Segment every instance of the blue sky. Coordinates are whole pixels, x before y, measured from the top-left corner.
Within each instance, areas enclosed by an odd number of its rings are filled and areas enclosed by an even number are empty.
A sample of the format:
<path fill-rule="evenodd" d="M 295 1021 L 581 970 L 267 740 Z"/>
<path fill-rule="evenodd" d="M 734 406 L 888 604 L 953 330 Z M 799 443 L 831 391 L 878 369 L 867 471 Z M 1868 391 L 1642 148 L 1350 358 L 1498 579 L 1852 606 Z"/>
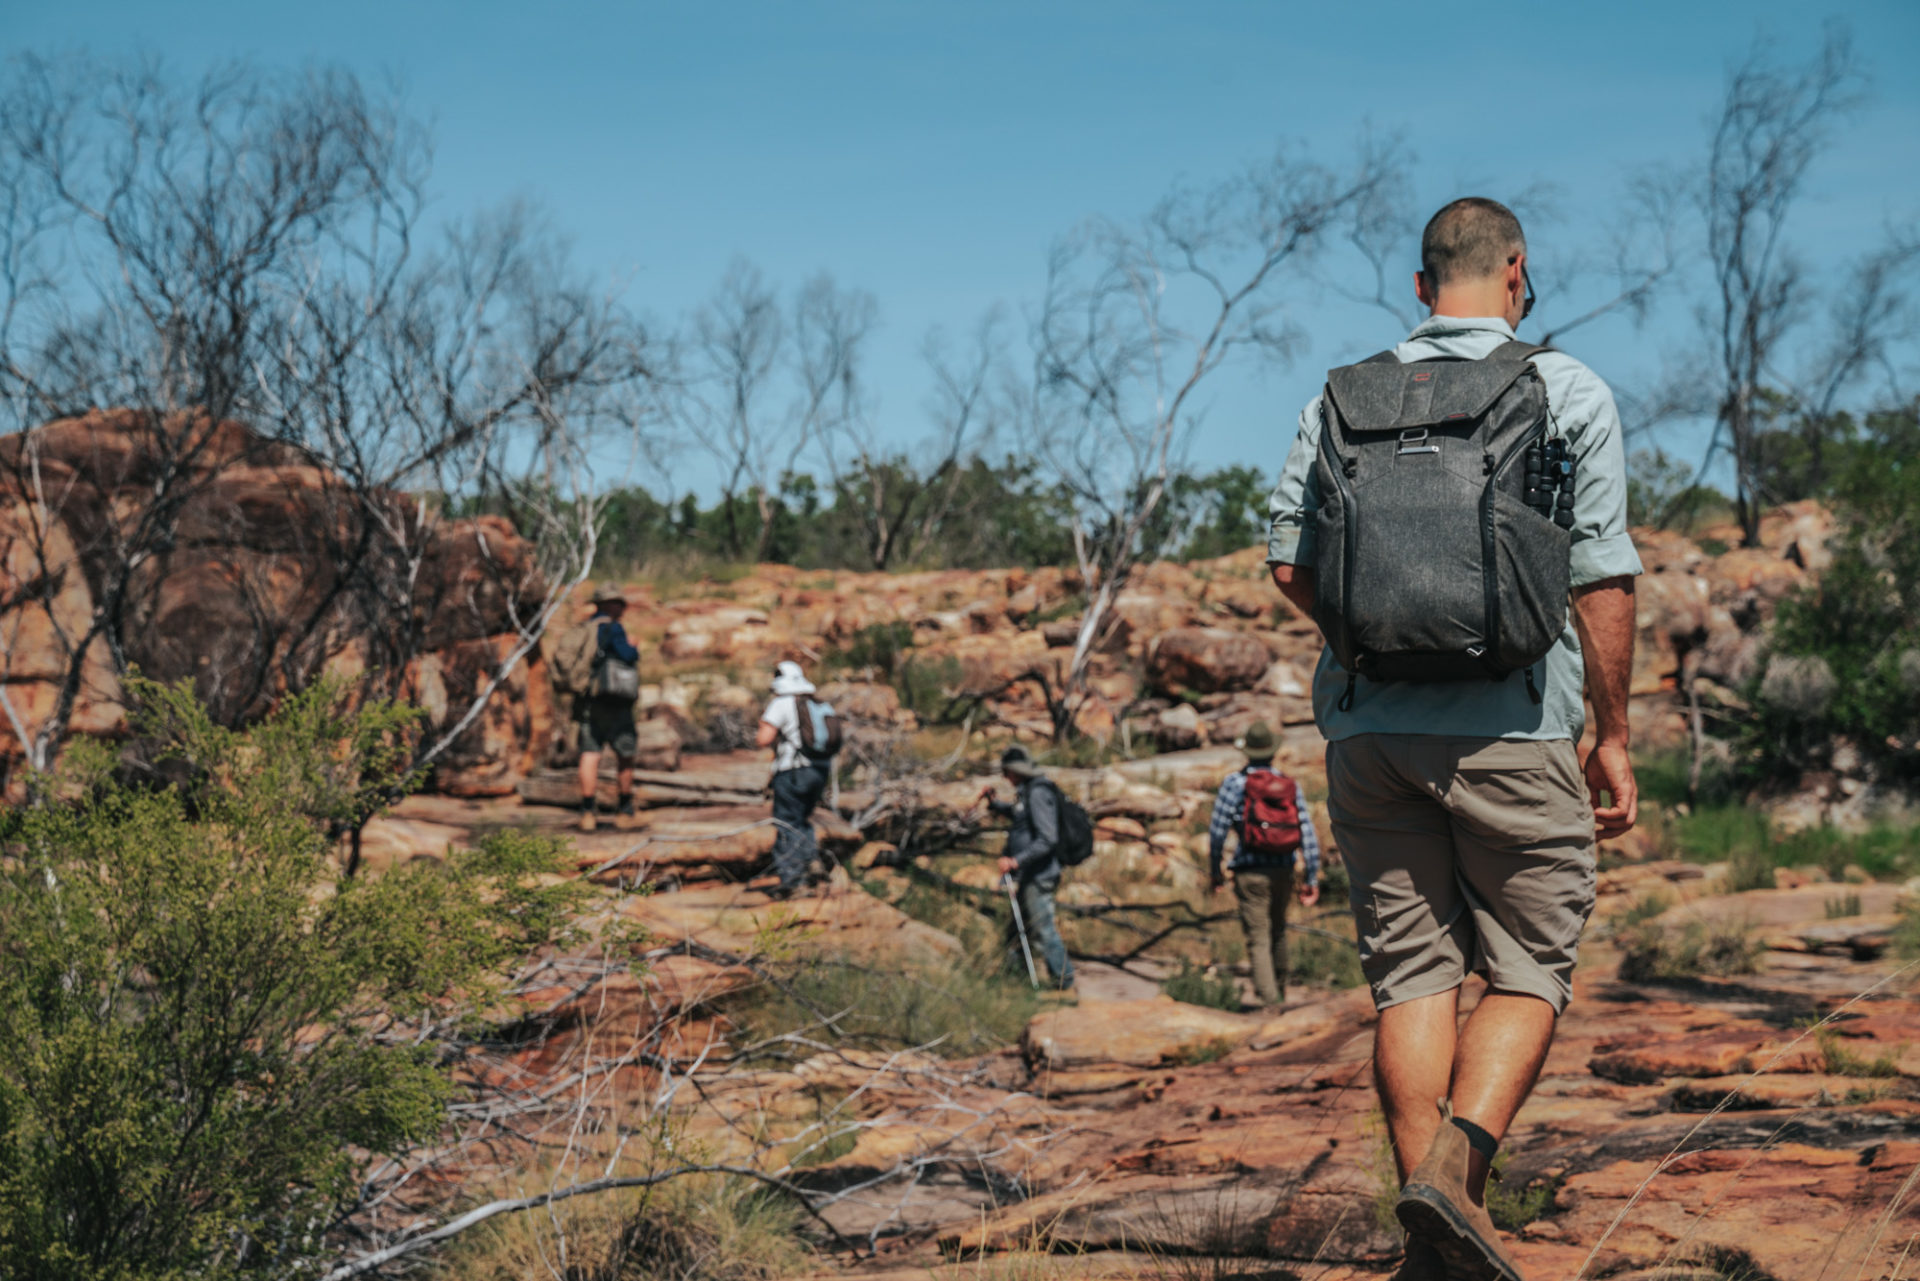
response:
<path fill-rule="evenodd" d="M 1683 3 L 1493 7 L 1395 3 L 725 4 L 277 3 L 0 0 L 0 40 L 7 50 L 153 52 L 182 74 L 235 55 L 278 66 L 325 60 L 401 81 L 414 111 L 434 123 L 437 208 L 449 216 L 516 196 L 536 199 L 572 237 L 579 262 L 625 282 L 637 309 L 670 324 L 703 297 L 737 253 L 789 286 L 820 269 L 878 296 L 883 322 L 870 369 L 883 425 L 904 440 L 919 430 L 926 380 L 917 352 L 929 325 L 961 330 L 996 301 L 1016 314 L 1038 294 L 1048 242 L 1089 214 L 1138 215 L 1176 178 L 1209 179 L 1297 138 L 1327 161 L 1343 159 L 1362 128 L 1401 133 L 1419 161 L 1415 180 L 1425 206 L 1471 191 L 1500 197 L 1549 182 L 1560 217 L 1532 228 L 1536 261 L 1593 242 L 1616 211 L 1618 187 L 1638 165 L 1696 161 L 1728 67 L 1764 32 L 1787 57 L 1811 50 L 1827 17 L 1845 17 L 1873 75 L 1873 95 L 1822 155 L 1793 232 L 1815 267 L 1832 266 L 1891 220 L 1920 216 L 1920 3 Z M 1391 343 L 1398 328 L 1386 315 L 1306 293 L 1291 313 L 1314 337 L 1290 369 L 1222 371 L 1191 452 L 1197 463 L 1251 462 L 1276 471 L 1300 407 L 1329 365 Z M 1691 341 L 1689 306 L 1676 297 L 1640 331 L 1622 320 L 1583 331 L 1566 344 L 1630 395 Z M 673 479 L 702 488 L 703 468 L 688 461 Z"/>

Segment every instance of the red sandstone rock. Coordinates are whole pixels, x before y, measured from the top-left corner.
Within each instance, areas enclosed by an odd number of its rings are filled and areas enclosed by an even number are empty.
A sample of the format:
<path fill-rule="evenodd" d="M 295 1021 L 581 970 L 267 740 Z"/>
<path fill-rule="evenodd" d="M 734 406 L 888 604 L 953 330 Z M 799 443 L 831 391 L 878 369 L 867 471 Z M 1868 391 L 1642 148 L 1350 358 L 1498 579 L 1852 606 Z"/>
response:
<path fill-rule="evenodd" d="M 1266 673 L 1274 658 L 1265 645 L 1249 635 L 1221 628 L 1182 627 L 1162 633 L 1154 640 L 1148 651 L 1148 674 L 1150 682 L 1162 691 L 1176 694 L 1188 690 L 1206 693 L 1252 689 Z"/>

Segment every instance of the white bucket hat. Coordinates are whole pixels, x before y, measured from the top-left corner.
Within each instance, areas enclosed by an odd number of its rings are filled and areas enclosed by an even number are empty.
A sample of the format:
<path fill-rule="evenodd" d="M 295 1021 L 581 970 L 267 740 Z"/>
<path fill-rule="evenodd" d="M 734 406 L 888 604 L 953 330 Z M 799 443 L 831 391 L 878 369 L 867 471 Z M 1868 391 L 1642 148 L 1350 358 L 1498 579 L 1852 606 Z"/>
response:
<path fill-rule="evenodd" d="M 798 664 L 792 661 L 782 661 L 777 666 L 771 684 L 772 692 L 778 696 L 810 694 L 815 693 L 815 686 L 807 680 Z"/>

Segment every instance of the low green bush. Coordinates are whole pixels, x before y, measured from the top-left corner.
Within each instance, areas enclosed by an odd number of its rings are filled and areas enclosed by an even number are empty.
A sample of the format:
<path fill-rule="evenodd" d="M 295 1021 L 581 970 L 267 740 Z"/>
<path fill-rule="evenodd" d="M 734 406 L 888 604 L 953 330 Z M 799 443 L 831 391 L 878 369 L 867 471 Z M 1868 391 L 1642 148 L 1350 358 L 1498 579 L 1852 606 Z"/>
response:
<path fill-rule="evenodd" d="M 315 1271 L 329 1220 L 354 1196 L 367 1163 L 438 1137 L 453 1088 L 441 1046 L 500 999 L 502 985 L 522 957 L 567 938 L 580 889 L 562 877 L 556 841 L 499 829 L 466 848 L 352 880 L 340 877 L 331 836 L 339 814 L 360 818 L 365 796 L 396 795 L 410 774 L 410 752 L 367 750 L 405 737 L 413 717 L 388 702 L 358 704 L 343 686 L 324 684 L 289 698 L 262 724 L 241 732 L 215 725 L 187 687 L 127 680 L 135 735 L 173 781 L 165 786 L 124 778 L 108 748 L 76 742 L 42 803 L 0 815 L 0 1276 L 65 1279 L 220 1278 Z"/>
<path fill-rule="evenodd" d="M 1342 989 L 1352 988 L 1364 982 L 1356 944 L 1343 939 L 1295 931 L 1288 934 L 1288 979 L 1294 984 Z M 1351 920 L 1345 917 L 1323 918 L 1318 928 L 1325 928 L 1335 920 Z"/>
<path fill-rule="evenodd" d="M 1207 968 L 1198 966 L 1183 957 L 1179 971 L 1161 983 L 1162 991 L 1175 1000 L 1190 1004 L 1228 1011 L 1237 1011 L 1241 1004 L 1238 986 L 1232 976 L 1224 973 L 1210 974 Z"/>
<path fill-rule="evenodd" d="M 823 954 L 809 954 L 772 964 L 763 981 L 718 1003 L 720 1010 L 736 1025 L 732 1039 L 736 1047 L 764 1046 L 753 1058 L 768 1061 L 809 1057 L 815 1050 L 779 1042 L 777 1038 L 798 1033 L 812 1041 L 883 1050 L 935 1045 L 942 1056 L 961 1057 L 1012 1044 L 1041 1006 L 1042 998 L 1024 978 L 1005 973 L 998 964 L 959 964 L 938 969 L 880 961 L 865 963 Z"/>
<path fill-rule="evenodd" d="M 1669 924 L 1654 918 L 1631 923 L 1621 920 L 1615 923 L 1614 936 L 1621 953 L 1619 977 L 1628 982 L 1653 982 L 1681 980 L 1703 976 L 1724 977 L 1755 973 L 1763 947 L 1745 923 L 1689 921 Z"/>

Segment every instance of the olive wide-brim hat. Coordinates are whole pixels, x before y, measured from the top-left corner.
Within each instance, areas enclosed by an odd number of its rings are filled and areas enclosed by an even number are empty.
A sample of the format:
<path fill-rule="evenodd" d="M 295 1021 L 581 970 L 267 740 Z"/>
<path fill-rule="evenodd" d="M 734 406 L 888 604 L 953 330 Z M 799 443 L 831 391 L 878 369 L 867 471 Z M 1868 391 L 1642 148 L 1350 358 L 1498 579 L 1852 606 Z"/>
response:
<path fill-rule="evenodd" d="M 608 579 L 593 585 L 589 603 L 596 604 L 619 602 L 624 604 L 625 598 L 623 590 L 619 584 Z"/>
<path fill-rule="evenodd" d="M 1267 761 L 1273 758 L 1277 746 L 1275 737 L 1270 727 L 1263 721 L 1255 721 L 1247 729 L 1237 745 L 1252 761 Z"/>
<path fill-rule="evenodd" d="M 1021 778 L 1031 778 L 1040 776 L 1041 772 L 1027 748 L 1019 744 L 1015 744 L 1005 749 L 1000 758 L 1000 767 L 1003 774 Z"/>

